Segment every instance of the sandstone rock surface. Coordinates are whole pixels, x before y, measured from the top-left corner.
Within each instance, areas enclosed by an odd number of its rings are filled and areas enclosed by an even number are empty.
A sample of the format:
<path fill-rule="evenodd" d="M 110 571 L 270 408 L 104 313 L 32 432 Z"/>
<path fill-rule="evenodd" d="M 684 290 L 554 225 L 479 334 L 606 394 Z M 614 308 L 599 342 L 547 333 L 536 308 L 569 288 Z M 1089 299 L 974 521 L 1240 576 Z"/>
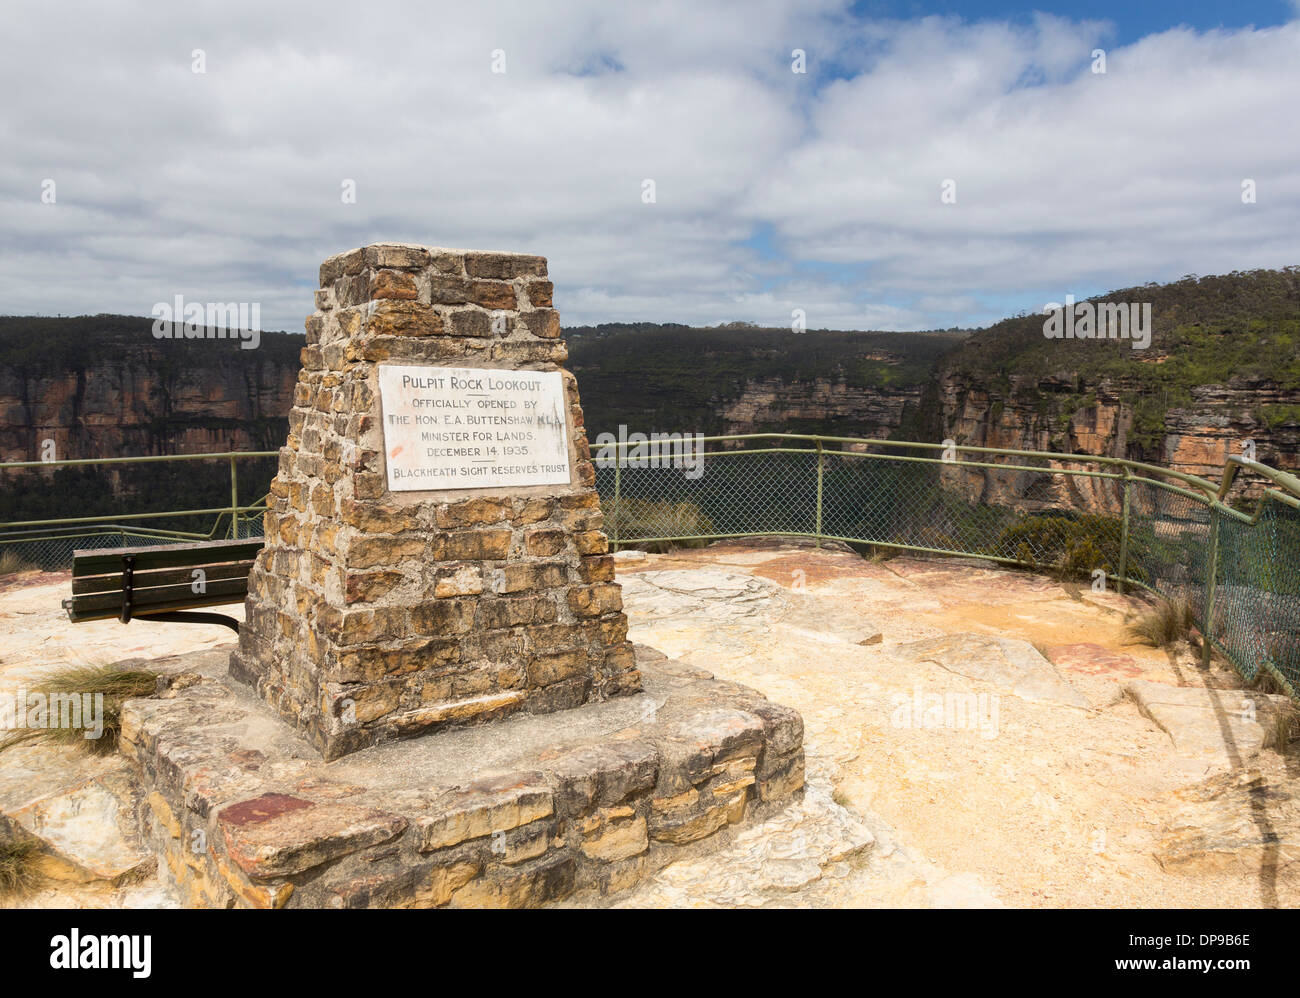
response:
<path fill-rule="evenodd" d="M 906 659 L 933 662 L 954 673 L 989 684 L 999 690 L 1032 702 L 1057 704 L 1085 709 L 1089 706 L 1087 699 L 1058 673 L 1056 668 L 1029 643 L 1018 639 L 981 634 L 952 634 L 902 645 L 895 652 Z"/>
<path fill-rule="evenodd" d="M 1126 683 L 1125 690 L 1141 711 L 1169 735 L 1179 753 L 1229 767 L 1247 765 L 1265 746 L 1273 743 L 1278 715 L 1289 707 L 1287 697 L 1260 694 L 1250 691 L 1179 687 L 1137 679 Z"/>
<path fill-rule="evenodd" d="M 519 800 L 517 823 L 500 838 L 473 834 L 454 845 L 438 845 L 401 879 L 371 865 L 339 894 L 337 903 L 383 905 L 502 903 L 573 889 L 564 904 L 800 906 L 1247 907 L 1300 905 L 1292 815 L 1298 787 L 1290 758 L 1268 744 L 1218 793 L 1213 756 L 1187 756 L 1122 688 L 1134 678 L 1168 689 L 1211 689 L 1236 697 L 1239 680 L 1217 664 L 1205 672 L 1190 653 L 1130 645 L 1124 622 L 1133 600 L 1108 593 L 1102 598 L 1029 573 L 910 557 L 871 561 L 850 552 L 776 540 L 646 556 L 619 566 L 634 638 L 672 655 L 651 664 L 663 684 L 602 708 L 587 733 L 605 748 L 575 748 L 546 762 L 559 780 L 548 816 Z M 765 816 L 747 806 L 771 840 L 729 823 L 702 841 L 672 846 L 651 837 L 649 815 L 625 813 L 625 797 L 656 793 L 658 751 L 645 734 L 673 712 L 667 690 L 710 677 L 724 689 L 744 684 L 796 709 L 803 719 L 808 791 L 796 809 Z M 380 806 L 365 794 L 400 770 L 400 742 L 371 749 L 374 765 L 363 772 L 346 759 L 319 774 L 309 752 L 297 757 L 280 721 L 268 717 L 266 730 L 235 724 L 228 737 L 257 740 L 262 751 L 198 760 L 184 788 L 185 808 L 198 815 L 274 791 L 318 803 L 338 801 L 416 819 L 402 835 L 418 842 L 424 809 L 445 793 L 465 794 L 458 826 L 428 839 L 432 846 L 476 829 L 476 815 L 514 806 L 497 787 L 455 786 L 457 768 L 510 772 L 510 749 L 485 728 L 459 731 L 455 750 L 421 758 L 417 766 L 429 788 Z M 223 628 L 106 621 L 71 626 L 58 608 L 67 579 L 58 584 L 0 592 L 0 620 L 10 633 L 0 657 L 0 682 L 29 684 L 59 665 L 144 657 L 165 670 L 222 675 L 230 637 Z M 897 707 L 920 691 L 968 696 L 997 688 L 929 661 L 895 654 L 905 644 L 970 633 L 1011 635 L 1043 649 L 1061 677 L 1089 699 L 1089 712 L 1003 694 L 995 738 L 970 729 L 895 725 Z M 751 593 L 771 584 L 843 607 L 882 626 L 880 644 L 779 638 Z M 98 775 L 94 756 L 23 760 L 14 750 L 0 766 L 0 814 Z M 98 906 L 180 904 L 142 869 L 123 882 L 63 880 L 21 904 Z M 638 574 L 673 572 L 677 600 L 692 598 L 689 574 L 699 571 L 701 592 L 718 589 L 717 573 L 754 579 L 727 583 L 744 610 L 717 608 L 705 618 L 666 613 L 662 586 L 637 587 Z M 206 874 L 215 902 L 275 906 L 305 901 L 291 882 L 272 890 L 230 862 Z M 190 687 L 190 707 L 174 707 L 175 754 L 193 752 L 185 727 L 233 724 L 228 701 L 195 696 L 206 684 Z M 573 857 L 538 854 L 560 813 L 579 816 Z M 744 744 L 709 779 L 719 789 L 744 778 Z M 705 778 L 702 761 L 684 739 L 675 750 L 675 771 Z M 391 847 L 392 840 L 325 862 L 291 878 L 308 877 Z M 198 885 L 197 858 L 186 842 L 172 857 Z M 581 865 L 604 866 L 604 884 L 578 889 Z M 499 863 L 502 872 L 472 890 L 481 859 Z M 205 647 L 215 649 L 180 666 L 159 656 Z M 658 848 L 678 851 L 659 869 L 641 860 Z M 766 735 L 784 746 L 793 732 L 765 723 Z M 166 830 L 167 811 L 149 804 L 149 821 Z M 1256 704 L 1256 724 L 1272 728 L 1264 704 Z M 859 825 L 871 835 L 871 844 L 855 851 Z"/>

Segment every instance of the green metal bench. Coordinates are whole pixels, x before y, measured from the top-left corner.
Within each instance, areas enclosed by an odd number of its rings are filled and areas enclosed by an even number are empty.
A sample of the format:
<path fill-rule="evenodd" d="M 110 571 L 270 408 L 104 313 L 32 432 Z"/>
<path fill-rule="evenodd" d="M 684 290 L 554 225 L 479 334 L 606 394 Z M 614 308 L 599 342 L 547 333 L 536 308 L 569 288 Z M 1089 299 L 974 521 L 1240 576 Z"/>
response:
<path fill-rule="evenodd" d="M 72 588 L 73 596 L 62 603 L 73 623 L 115 618 L 127 623 L 135 617 L 158 621 L 220 624 L 238 630 L 238 621 L 224 614 L 195 612 L 198 608 L 242 602 L 247 593 L 249 571 L 264 542 L 262 538 L 109 549 L 81 549 L 74 551 Z"/>

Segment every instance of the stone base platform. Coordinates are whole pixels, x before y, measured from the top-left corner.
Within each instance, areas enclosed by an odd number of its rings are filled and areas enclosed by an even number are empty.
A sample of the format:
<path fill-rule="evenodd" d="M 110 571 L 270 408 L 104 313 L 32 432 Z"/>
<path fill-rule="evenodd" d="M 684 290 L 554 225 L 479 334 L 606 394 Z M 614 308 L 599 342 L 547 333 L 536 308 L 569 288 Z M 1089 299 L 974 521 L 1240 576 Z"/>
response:
<path fill-rule="evenodd" d="M 546 715 L 529 715 L 377 746 L 328 763 L 248 691 L 221 682 L 222 652 L 196 653 L 191 670 L 169 678 L 170 688 L 158 699 L 131 701 L 123 712 L 122 747 L 142 782 L 141 835 L 160 856 L 160 871 L 188 905 L 206 907 L 516 907 L 623 890 L 677 857 L 728 842 L 732 826 L 777 812 L 804 787 L 803 720 L 795 710 L 772 703 L 760 693 L 637 647 L 643 693 Z"/>

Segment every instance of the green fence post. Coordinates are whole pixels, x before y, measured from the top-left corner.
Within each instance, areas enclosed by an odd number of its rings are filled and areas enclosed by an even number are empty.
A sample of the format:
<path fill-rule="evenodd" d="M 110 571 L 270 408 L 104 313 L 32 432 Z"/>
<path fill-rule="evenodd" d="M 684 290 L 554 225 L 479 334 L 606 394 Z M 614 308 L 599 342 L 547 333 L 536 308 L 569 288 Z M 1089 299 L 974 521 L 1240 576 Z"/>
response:
<path fill-rule="evenodd" d="M 1123 465 L 1123 490 L 1121 540 L 1117 586 L 1118 593 L 1123 595 L 1125 591 L 1125 581 L 1127 577 L 1129 539 L 1130 525 L 1130 472 L 1128 466 Z"/>
<path fill-rule="evenodd" d="M 611 551 L 617 552 L 619 544 L 619 527 L 620 513 L 619 509 L 621 484 L 621 454 L 615 454 L 615 476 L 613 506 Z"/>
<path fill-rule="evenodd" d="M 1202 627 L 1202 662 L 1205 667 L 1209 667 L 1211 656 L 1211 638 L 1214 630 L 1213 619 L 1217 573 L 1218 547 L 1220 516 L 1217 506 L 1211 506 L 1211 526 L 1206 587 L 1206 596 Z"/>
<path fill-rule="evenodd" d="M 816 547 L 820 548 L 823 520 L 823 490 L 824 468 L 824 456 L 822 440 L 818 439 L 816 445 L 818 458 L 817 463 L 817 482 L 816 515 L 815 533 L 816 537 Z"/>
<path fill-rule="evenodd" d="M 236 457 L 230 456 L 231 498 L 231 516 L 230 535 L 231 539 L 238 539 L 238 506 Z"/>

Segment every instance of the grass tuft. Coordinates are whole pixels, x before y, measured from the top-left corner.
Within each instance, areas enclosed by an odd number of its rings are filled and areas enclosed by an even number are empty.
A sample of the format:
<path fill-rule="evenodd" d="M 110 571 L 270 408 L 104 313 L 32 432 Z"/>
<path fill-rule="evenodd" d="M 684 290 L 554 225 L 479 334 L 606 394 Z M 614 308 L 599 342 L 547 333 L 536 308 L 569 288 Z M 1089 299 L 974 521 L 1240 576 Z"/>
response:
<path fill-rule="evenodd" d="M 1294 702 L 1290 702 L 1278 708 L 1274 717 L 1274 746 L 1279 753 L 1286 754 L 1290 751 L 1290 746 L 1300 735 L 1300 710 Z"/>
<path fill-rule="evenodd" d="M 1272 673 L 1266 668 L 1260 668 L 1251 687 L 1261 693 L 1272 695 L 1286 695 L 1287 691 Z"/>
<path fill-rule="evenodd" d="M 0 896 L 22 896 L 28 894 L 38 886 L 42 879 L 37 861 L 40 850 L 39 844 L 35 840 L 27 839 L 23 841 L 0 839 Z"/>
<path fill-rule="evenodd" d="M 156 690 L 157 674 L 144 670 L 125 670 L 110 666 L 74 667 L 63 670 L 47 678 L 35 692 L 45 694 L 103 694 L 103 731 L 98 739 L 85 738 L 85 728 L 63 727 L 17 727 L 0 739 L 0 751 L 22 744 L 41 742 L 78 747 L 92 754 L 105 755 L 116 751 L 120 738 L 121 706 L 127 700 L 154 696 Z"/>
<path fill-rule="evenodd" d="M 1172 600 L 1160 598 L 1153 608 L 1139 613 L 1128 625 L 1128 632 L 1137 641 L 1158 648 L 1168 648 L 1183 640 L 1190 640 L 1190 635 L 1195 623 L 1195 610 L 1185 598 L 1180 597 Z"/>
<path fill-rule="evenodd" d="M 1271 696 L 1288 696 L 1287 702 L 1274 708 L 1273 720 L 1274 732 L 1274 745 L 1279 752 L 1285 754 L 1289 751 L 1291 743 L 1300 737 L 1300 705 L 1289 699 L 1289 694 L 1285 686 L 1267 668 L 1261 668 L 1251 686 L 1253 690 Z"/>
<path fill-rule="evenodd" d="M 38 566 L 25 560 L 15 551 L 10 547 L 0 552 L 0 576 L 15 574 L 35 570 Z"/>

